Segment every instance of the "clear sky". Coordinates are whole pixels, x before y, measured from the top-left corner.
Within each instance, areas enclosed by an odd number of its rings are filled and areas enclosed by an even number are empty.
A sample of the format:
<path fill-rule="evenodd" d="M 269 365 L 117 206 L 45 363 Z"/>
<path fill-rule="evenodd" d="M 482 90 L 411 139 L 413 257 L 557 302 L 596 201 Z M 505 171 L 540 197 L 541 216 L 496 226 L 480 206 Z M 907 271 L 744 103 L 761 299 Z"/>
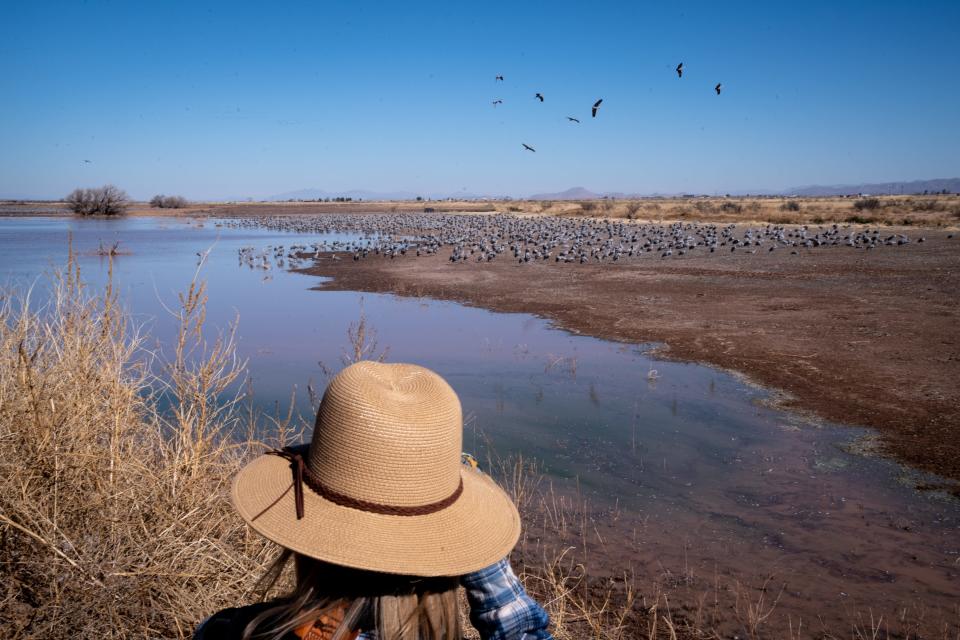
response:
<path fill-rule="evenodd" d="M 304 188 L 525 195 L 581 185 L 596 191 L 709 193 L 797 186 L 960 176 L 960 1 L 900 2 L 585 2 L 278 2 L 55 2 L 3 0 L 0 22 L 0 197 L 60 197 L 76 187 L 114 183 L 140 199 L 162 192 L 195 198 L 258 197 Z M 604 101 L 596 120 L 590 117 L 590 105 L 600 97 Z M 682 60 L 685 72 L 680 80 L 673 69 Z"/>

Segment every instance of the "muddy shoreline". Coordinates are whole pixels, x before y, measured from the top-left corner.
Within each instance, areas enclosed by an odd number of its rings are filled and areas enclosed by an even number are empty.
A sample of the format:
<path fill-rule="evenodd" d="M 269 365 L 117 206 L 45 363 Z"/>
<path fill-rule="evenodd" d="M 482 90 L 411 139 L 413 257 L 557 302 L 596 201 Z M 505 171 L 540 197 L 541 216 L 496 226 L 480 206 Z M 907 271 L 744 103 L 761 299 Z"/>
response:
<path fill-rule="evenodd" d="M 960 493 L 960 361 L 960 240 L 931 230 L 924 241 L 903 251 L 810 250 L 766 256 L 743 254 L 689 256 L 664 262 L 651 257 L 617 264 L 518 264 L 509 260 L 455 265 L 442 256 L 385 258 L 372 257 L 359 261 L 322 256 L 305 273 L 332 278 L 317 288 L 363 291 L 445 299 L 502 312 L 525 312 L 545 317 L 563 329 L 600 338 L 637 343 L 662 343 L 661 357 L 702 363 L 742 373 L 762 386 L 781 392 L 780 403 L 787 409 L 808 413 L 831 422 L 875 428 L 880 434 L 879 452 L 948 480 L 924 486 Z"/>

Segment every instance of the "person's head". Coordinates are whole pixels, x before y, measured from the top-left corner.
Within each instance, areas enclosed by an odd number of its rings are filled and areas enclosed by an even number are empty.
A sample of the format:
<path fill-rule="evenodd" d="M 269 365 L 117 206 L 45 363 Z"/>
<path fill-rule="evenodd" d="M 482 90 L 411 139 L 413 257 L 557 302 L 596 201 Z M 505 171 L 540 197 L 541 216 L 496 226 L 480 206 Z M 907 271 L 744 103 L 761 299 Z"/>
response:
<path fill-rule="evenodd" d="M 292 559 L 296 578 L 294 590 L 263 611 L 246 626 L 244 638 L 279 638 L 298 629 L 316 628 L 315 636 L 324 640 L 348 640 L 354 637 L 353 630 L 373 630 L 381 639 L 424 640 L 459 639 L 461 635 L 457 595 L 458 581 L 456 577 L 437 577 L 429 578 L 365 571 L 328 563 L 285 550 L 262 579 L 265 590 L 273 584 Z"/>
<path fill-rule="evenodd" d="M 451 387 L 434 372 L 415 365 L 361 362 L 346 368 L 330 382 L 320 406 L 311 443 L 262 456 L 243 468 L 233 483 L 233 501 L 240 514 L 255 530 L 287 549 L 297 562 L 297 590 L 279 606 L 285 606 L 282 626 L 289 629 L 345 608 L 345 628 L 379 629 L 381 640 L 457 637 L 456 577 L 486 567 L 505 557 L 516 543 L 520 529 L 519 515 L 509 497 L 488 476 L 461 462 L 462 420 L 460 403 Z M 280 563 L 270 576 L 279 574 Z"/>

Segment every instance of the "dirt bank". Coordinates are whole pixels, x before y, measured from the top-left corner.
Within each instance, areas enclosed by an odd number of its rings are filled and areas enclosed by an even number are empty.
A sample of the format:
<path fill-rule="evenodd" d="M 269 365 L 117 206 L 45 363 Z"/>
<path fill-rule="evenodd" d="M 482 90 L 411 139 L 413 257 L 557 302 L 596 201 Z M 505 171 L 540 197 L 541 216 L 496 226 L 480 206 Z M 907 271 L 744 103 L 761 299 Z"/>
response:
<path fill-rule="evenodd" d="M 649 256 L 629 262 L 579 265 L 548 262 L 520 265 L 504 257 L 490 263 L 451 264 L 445 256 L 389 259 L 372 257 L 358 262 L 321 257 L 308 272 L 334 278 L 323 287 L 450 299 L 499 311 L 535 313 L 570 331 L 616 340 L 665 343 L 664 356 L 740 371 L 764 386 L 784 390 L 786 407 L 812 412 L 829 421 L 874 427 L 882 434 L 882 451 L 916 467 L 960 481 L 960 266 L 960 240 L 931 230 L 924 243 L 893 250 L 866 251 L 843 248 L 801 250 L 799 254 L 707 254 L 664 260 Z"/>

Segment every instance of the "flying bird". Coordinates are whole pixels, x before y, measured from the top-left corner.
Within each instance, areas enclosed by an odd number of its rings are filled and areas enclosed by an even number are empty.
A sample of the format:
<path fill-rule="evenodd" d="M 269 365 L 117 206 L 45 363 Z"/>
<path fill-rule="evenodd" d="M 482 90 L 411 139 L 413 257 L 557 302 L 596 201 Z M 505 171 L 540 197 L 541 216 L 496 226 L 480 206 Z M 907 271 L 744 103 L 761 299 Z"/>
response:
<path fill-rule="evenodd" d="M 716 94 L 720 96 L 722 84 L 720 83 L 718 83 L 715 87 Z"/>
<path fill-rule="evenodd" d="M 544 98 L 542 94 L 540 93 L 536 93 L 534 97 L 538 99 L 542 102 L 544 102 Z"/>
<path fill-rule="evenodd" d="M 682 78 L 683 70 L 683 64 L 682 62 L 676 67 L 676 71 L 678 75 L 678 77 Z"/>
<path fill-rule="evenodd" d="M 592 110 L 592 117 L 596 118 L 597 112 L 603 100 L 602 98 L 596 101 L 593 105 Z"/>
<path fill-rule="evenodd" d="M 492 101 L 493 106 L 495 107 L 499 104 L 501 104 L 503 103 L 502 99 L 494 99 L 496 100 Z"/>
<path fill-rule="evenodd" d="M 495 81 L 503 81 L 504 79 L 505 78 L 501 75 L 497 75 L 495 78 Z"/>
<path fill-rule="evenodd" d="M 83 162 L 86 163 L 91 163 L 92 161 L 88 159 L 84 159 Z"/>
<path fill-rule="evenodd" d="M 580 123 L 580 120 L 576 118 L 568 116 L 567 117 L 568 121 L 574 122 L 576 123 Z"/>
<path fill-rule="evenodd" d="M 522 143 L 522 146 L 527 150 L 532 152 L 536 152 L 536 150 L 530 146 L 524 143 Z"/>

